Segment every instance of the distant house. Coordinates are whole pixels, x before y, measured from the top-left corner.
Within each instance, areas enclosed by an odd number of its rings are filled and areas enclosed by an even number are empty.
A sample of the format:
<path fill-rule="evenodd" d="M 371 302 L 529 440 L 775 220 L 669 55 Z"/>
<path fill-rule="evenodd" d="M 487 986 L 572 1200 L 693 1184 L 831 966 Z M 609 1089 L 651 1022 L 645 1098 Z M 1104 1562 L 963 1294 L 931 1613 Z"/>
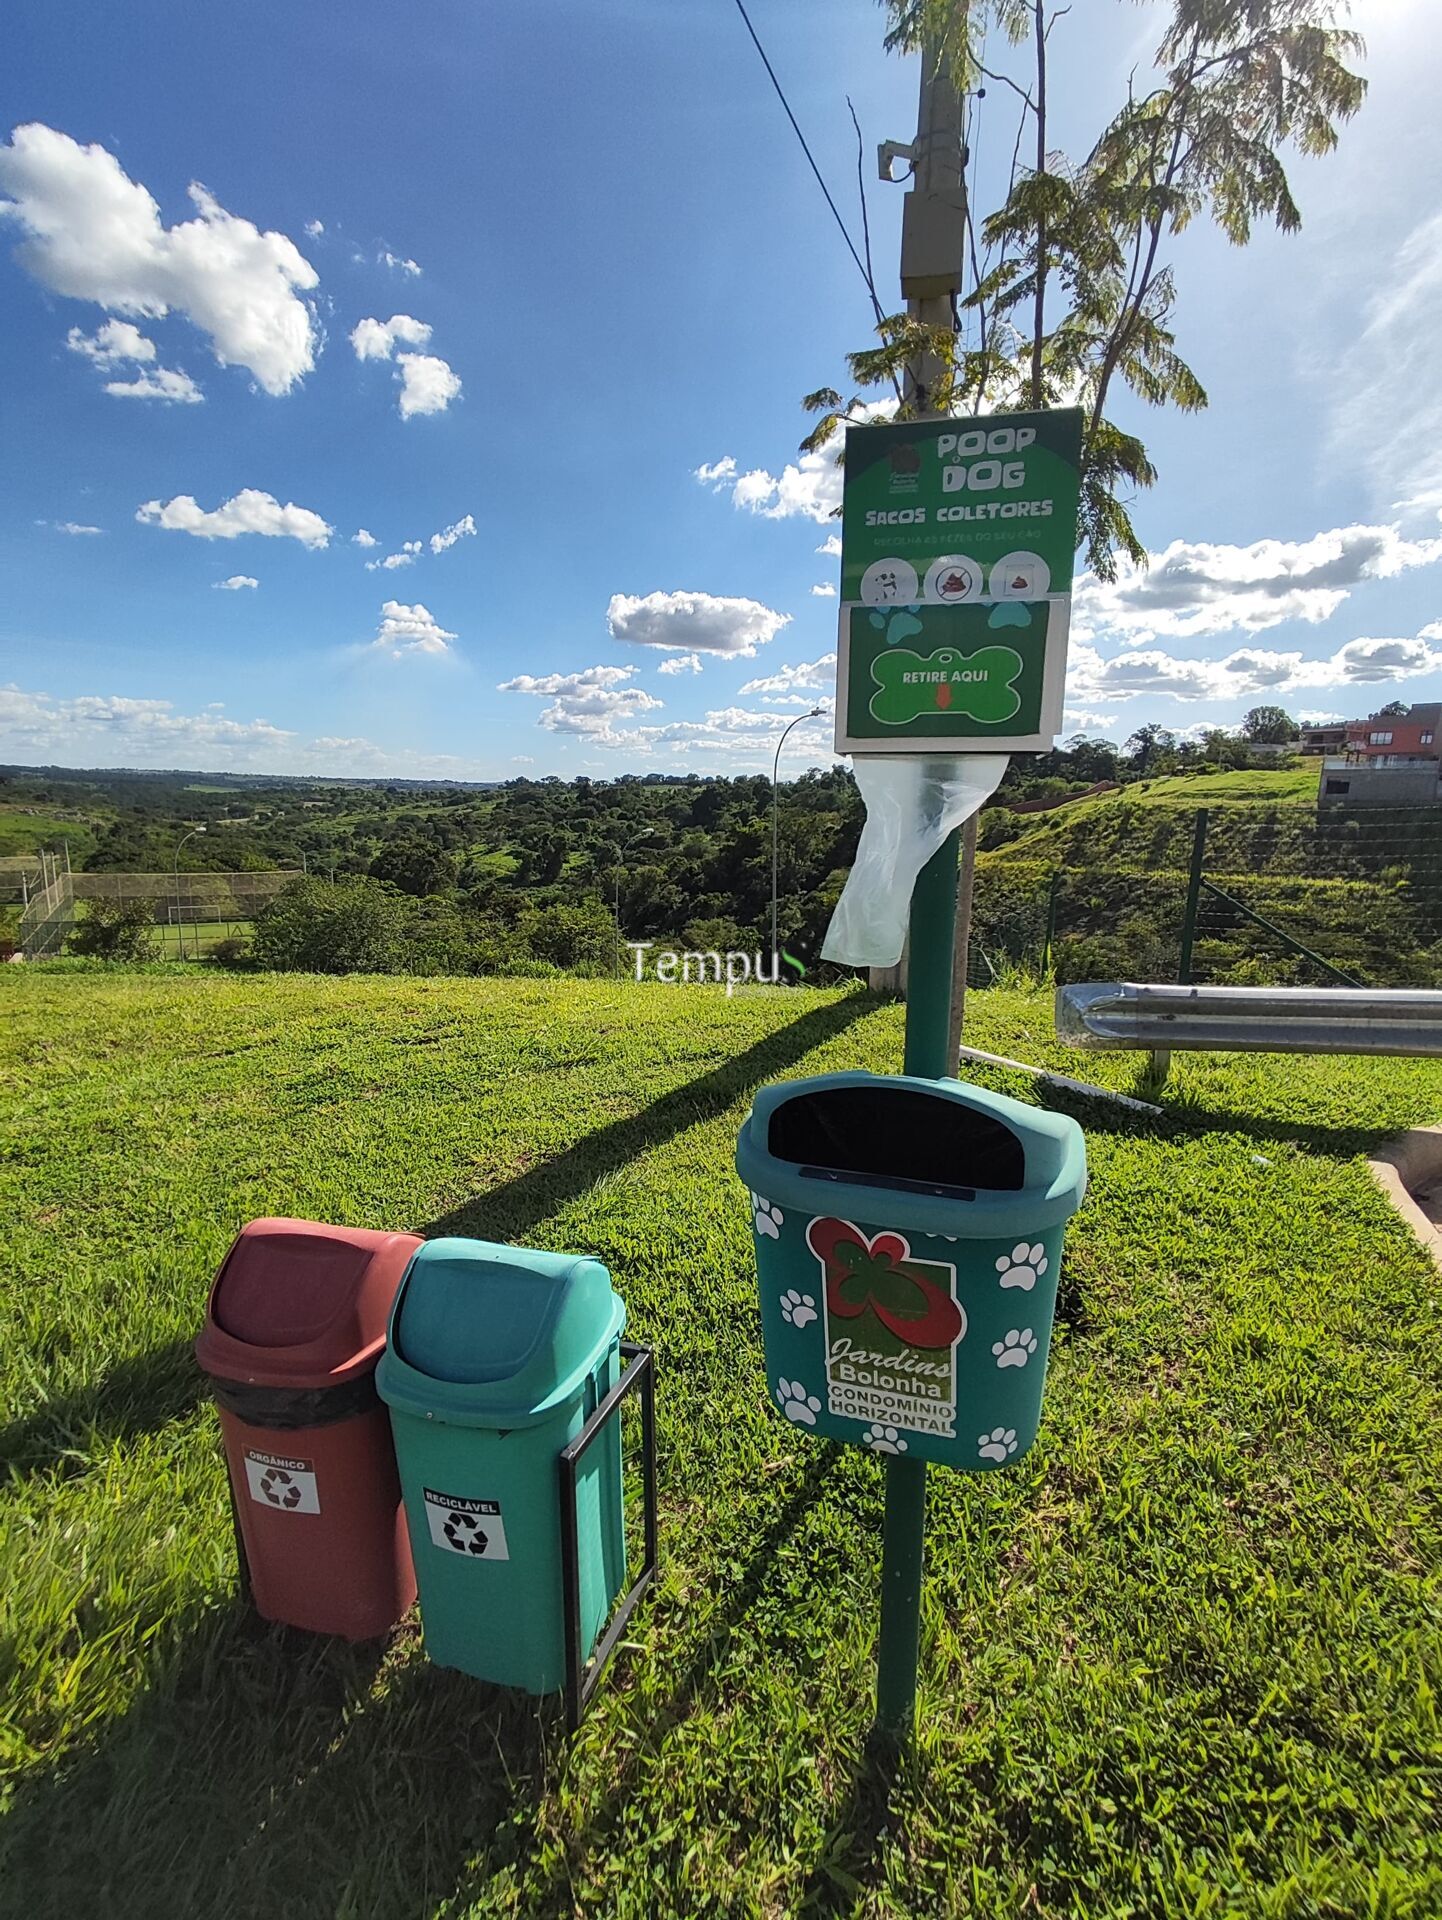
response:
<path fill-rule="evenodd" d="M 1377 714 L 1336 727 L 1304 728 L 1304 750 L 1324 753 L 1318 794 L 1319 805 L 1366 806 L 1417 806 L 1442 802 L 1442 703 L 1414 705 L 1401 714 Z M 1326 745 L 1310 745 L 1309 736 L 1342 734 L 1340 749 L 1329 739 Z"/>
<path fill-rule="evenodd" d="M 1343 721 L 1320 724 L 1302 724 L 1300 728 L 1300 750 L 1303 755 L 1341 754 L 1345 750 L 1347 738 L 1347 723 Z"/>

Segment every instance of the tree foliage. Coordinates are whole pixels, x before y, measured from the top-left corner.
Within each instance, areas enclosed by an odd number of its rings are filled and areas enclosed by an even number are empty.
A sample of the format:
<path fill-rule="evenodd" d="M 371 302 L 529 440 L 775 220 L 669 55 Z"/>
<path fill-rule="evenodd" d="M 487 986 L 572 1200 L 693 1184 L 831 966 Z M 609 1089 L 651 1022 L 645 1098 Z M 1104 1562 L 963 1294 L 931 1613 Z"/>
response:
<path fill-rule="evenodd" d="M 75 955 L 117 962 L 138 962 L 153 956 L 153 903 L 147 900 L 123 901 L 98 898 L 87 903 L 85 912 L 66 942 L 68 952 Z"/>
<path fill-rule="evenodd" d="M 1206 389 L 1178 350 L 1168 243 L 1199 217 L 1210 218 L 1234 245 L 1246 245 L 1259 221 L 1294 232 L 1302 220 L 1282 159 L 1287 148 L 1312 157 L 1329 152 L 1363 100 L 1366 84 L 1347 64 L 1362 52 L 1361 37 L 1338 23 L 1346 0 L 1171 0 L 1149 88 L 1132 90 L 1079 161 L 1049 143 L 1047 95 L 1051 29 L 1069 7 L 1047 11 L 1044 0 L 880 0 L 888 15 L 887 50 L 924 53 L 968 95 L 983 81 L 1011 89 L 1020 103 L 1015 162 L 1006 199 L 984 215 L 968 209 L 971 289 L 953 326 L 924 325 L 906 313 L 880 316 L 876 344 L 848 356 L 850 377 L 860 390 L 848 402 L 831 386 L 808 395 L 802 405 L 822 417 L 801 444 L 812 452 L 876 410 L 866 391 L 887 385 L 900 393 L 907 364 L 927 354 L 940 372 L 925 396 L 929 410 L 949 415 L 1080 405 L 1085 415 L 1080 543 L 1089 565 L 1102 579 L 1114 578 L 1119 550 L 1141 565 L 1147 554 L 1131 523 L 1131 502 L 1158 477 L 1140 438 L 1117 423 L 1110 411 L 1120 399 L 1193 412 L 1207 406 Z M 1013 44 L 1029 43 L 1033 72 L 1029 86 L 986 66 L 982 46 L 992 24 Z"/>

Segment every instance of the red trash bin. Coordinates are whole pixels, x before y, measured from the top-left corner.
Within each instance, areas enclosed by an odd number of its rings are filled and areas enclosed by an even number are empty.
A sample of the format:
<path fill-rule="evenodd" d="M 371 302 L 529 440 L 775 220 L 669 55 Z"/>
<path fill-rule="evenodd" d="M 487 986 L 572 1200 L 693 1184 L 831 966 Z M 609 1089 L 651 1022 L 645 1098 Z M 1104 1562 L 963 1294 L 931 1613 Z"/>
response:
<path fill-rule="evenodd" d="M 412 1235 L 351 1229 L 273 1217 L 244 1226 L 214 1280 L 196 1353 L 217 1401 L 237 1523 L 255 1605 L 264 1617 L 283 1624 L 360 1641 L 388 1632 L 415 1600 L 416 1586 L 387 1410 L 375 1394 L 374 1371 L 384 1346 L 388 1315 L 405 1268 L 422 1240 Z"/>

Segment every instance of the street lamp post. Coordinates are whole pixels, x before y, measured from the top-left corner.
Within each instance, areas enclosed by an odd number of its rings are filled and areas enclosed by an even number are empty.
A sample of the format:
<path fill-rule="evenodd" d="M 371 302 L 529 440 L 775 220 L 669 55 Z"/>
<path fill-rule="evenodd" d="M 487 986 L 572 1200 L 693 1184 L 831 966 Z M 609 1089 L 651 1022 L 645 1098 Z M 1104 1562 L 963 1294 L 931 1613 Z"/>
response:
<path fill-rule="evenodd" d="M 181 850 L 191 837 L 205 834 L 207 830 L 204 825 L 198 825 L 188 831 L 177 844 L 175 851 L 174 864 L 178 941 L 179 957 L 183 959 L 185 954 L 183 910 L 180 897 L 179 874 L 179 859 Z"/>
<path fill-rule="evenodd" d="M 808 712 L 796 716 L 783 730 L 778 740 L 773 763 L 772 839 L 771 941 L 773 969 L 773 985 L 779 978 L 779 939 L 778 932 L 779 910 L 779 765 L 782 749 L 790 731 L 804 720 L 821 716 L 826 709 L 818 705 Z"/>
<path fill-rule="evenodd" d="M 615 931 L 615 966 L 617 977 L 621 977 L 621 932 L 619 912 L 619 900 L 621 871 L 619 861 L 644 839 L 652 837 L 654 829 L 645 828 L 618 850 L 618 862 L 615 872 L 613 904 L 613 912 Z"/>

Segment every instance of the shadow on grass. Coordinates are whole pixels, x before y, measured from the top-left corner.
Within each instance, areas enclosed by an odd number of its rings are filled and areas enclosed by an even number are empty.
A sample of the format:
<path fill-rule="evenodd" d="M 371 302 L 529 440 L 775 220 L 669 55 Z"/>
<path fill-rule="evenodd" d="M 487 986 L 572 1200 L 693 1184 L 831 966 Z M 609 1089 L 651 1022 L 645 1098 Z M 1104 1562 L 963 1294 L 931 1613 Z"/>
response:
<path fill-rule="evenodd" d="M 522 1235 L 608 1174 L 687 1129 L 717 1116 L 764 1082 L 777 1077 L 810 1052 L 877 1009 L 877 998 L 860 989 L 840 999 L 817 1007 L 706 1074 L 660 1097 L 645 1109 L 587 1135 L 549 1161 L 468 1201 L 416 1230 L 428 1238 L 459 1234 L 503 1242 Z"/>
<path fill-rule="evenodd" d="M 177 1622 L 131 1710 L 103 1732 L 97 1746 L 18 1783 L 11 1796 L 0 1842 L 0 1913 L 31 1919 L 48 1913 L 154 1914 L 158 1919 L 207 1912 L 226 1881 L 228 1858 L 296 1780 L 321 1763 L 348 1717 L 368 1695 L 385 1650 L 380 1641 L 353 1647 L 269 1627 L 237 1600 L 216 1611 L 196 1611 Z M 242 1897 L 235 1911 L 255 1911 Z"/>
<path fill-rule="evenodd" d="M 815 1008 L 712 1071 L 665 1094 L 637 1114 L 596 1130 L 542 1165 L 481 1195 L 418 1230 L 428 1237 L 457 1234 L 504 1241 L 526 1234 L 550 1213 L 638 1155 L 726 1109 L 765 1080 L 776 1076 L 877 1007 L 874 997 L 859 991 Z M 0 1429 L 0 1473 L 82 1472 L 89 1466 L 89 1449 L 153 1431 L 188 1414 L 209 1395 L 206 1382 L 196 1367 L 189 1339 L 179 1339 L 123 1361 L 94 1385 L 57 1399 Z"/>
<path fill-rule="evenodd" d="M 900 1830 L 892 1805 L 892 1792 L 909 1760 L 908 1751 L 893 1737 L 874 1728 L 869 1732 L 851 1785 L 828 1826 L 819 1857 L 796 1900 L 794 1911 L 799 1915 L 831 1915 L 854 1910 L 876 1864 L 883 1835 Z"/>
<path fill-rule="evenodd" d="M 518 1889 L 545 1836 L 534 1814 L 565 1766 L 568 1746 L 559 1698 L 539 1702 L 412 1659 L 383 1664 L 383 1643 L 355 1647 L 267 1626 L 236 1602 L 219 1612 L 198 1612 L 177 1631 L 173 1656 L 161 1656 L 143 1693 L 92 1749 L 16 1786 L 0 1840 L 0 1914 L 26 1920 L 94 1913 L 168 1920 L 273 1912 L 298 1920 L 348 1914 L 412 1920 L 510 1875 Z M 782 1507 L 755 1537 L 639 1744 L 632 1742 L 586 1827 L 588 1853 L 612 1838 L 648 1749 L 721 1690 L 729 1637 L 777 1578 L 777 1552 L 837 1465 L 835 1448 L 818 1449 Z M 573 1915 L 572 1862 L 566 1860 L 524 1908 L 527 1914 Z"/>
<path fill-rule="evenodd" d="M 180 1338 L 123 1361 L 93 1385 L 52 1401 L 0 1428 L 0 1471 L 27 1475 L 50 1469 L 77 1474 L 90 1467 L 90 1450 L 97 1444 L 135 1437 L 187 1416 L 207 1396 L 207 1384 L 195 1365 L 191 1340 Z"/>

